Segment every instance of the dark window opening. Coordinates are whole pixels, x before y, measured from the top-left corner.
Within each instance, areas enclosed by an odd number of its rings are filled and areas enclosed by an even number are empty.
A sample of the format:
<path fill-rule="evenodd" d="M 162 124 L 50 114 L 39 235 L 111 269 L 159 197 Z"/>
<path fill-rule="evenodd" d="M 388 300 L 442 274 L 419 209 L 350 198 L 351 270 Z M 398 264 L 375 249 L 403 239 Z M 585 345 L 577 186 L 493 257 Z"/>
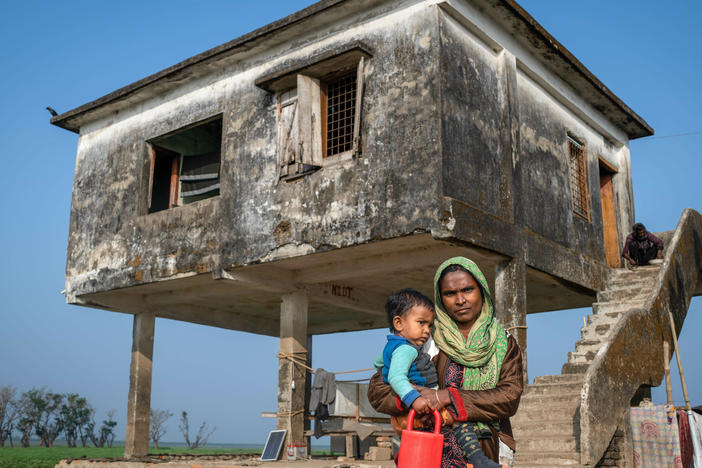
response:
<path fill-rule="evenodd" d="M 150 140 L 152 154 L 150 187 L 148 204 L 150 213 L 186 204 L 219 195 L 222 127 L 222 116 Z"/>
<path fill-rule="evenodd" d="M 569 166 L 571 195 L 573 211 L 579 215 L 589 219 L 588 191 L 587 184 L 587 176 L 585 166 L 585 147 L 579 142 L 568 135 L 568 144 Z"/>
<path fill-rule="evenodd" d="M 357 79 L 357 73 L 354 72 L 334 81 L 326 83 L 326 103 L 323 102 L 324 115 L 326 122 L 326 131 L 323 131 L 324 137 L 323 154 L 327 157 L 353 150 L 354 129 L 356 105 Z"/>

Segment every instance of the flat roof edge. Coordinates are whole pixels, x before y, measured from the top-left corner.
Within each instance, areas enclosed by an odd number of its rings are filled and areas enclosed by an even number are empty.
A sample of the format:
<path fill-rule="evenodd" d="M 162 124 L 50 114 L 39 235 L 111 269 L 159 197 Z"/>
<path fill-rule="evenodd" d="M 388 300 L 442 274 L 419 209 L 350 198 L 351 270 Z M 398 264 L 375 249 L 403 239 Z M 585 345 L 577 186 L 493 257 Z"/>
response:
<path fill-rule="evenodd" d="M 172 66 L 127 85 L 99 98 L 51 118 L 49 123 L 79 134 L 79 127 L 72 122 L 75 118 L 92 110 L 118 100 L 163 79 L 175 74 L 187 68 L 238 48 L 250 42 L 291 26 L 325 10 L 332 8 L 350 0 L 320 0 L 312 5 L 243 35 L 237 38 L 191 57 Z"/>
<path fill-rule="evenodd" d="M 233 40 L 200 53 L 152 75 L 148 76 L 90 102 L 51 118 L 49 123 L 76 133 L 80 131 L 80 117 L 100 107 L 113 103 L 138 92 L 161 80 L 174 76 L 188 68 L 213 59 L 242 47 L 251 42 L 290 27 L 295 24 L 350 0 L 321 0 L 306 8 L 243 35 Z M 591 72 L 566 48 L 549 33 L 525 10 L 514 0 L 481 0 L 481 2 L 491 7 L 500 6 L 517 19 L 543 43 L 550 52 L 558 56 L 576 73 L 582 76 L 604 99 L 612 104 L 615 109 L 631 123 L 627 125 L 613 123 L 624 131 L 630 139 L 654 135 L 654 130 L 649 124 L 618 97 Z"/>
<path fill-rule="evenodd" d="M 630 139 L 634 139 L 654 135 L 654 130 L 648 123 L 617 96 L 603 83 L 563 45 L 557 40 L 520 5 L 514 0 L 496 0 L 518 18 L 531 30 L 555 53 L 570 65 L 574 70 L 580 74 L 607 99 L 614 104 L 616 108 L 627 115 L 638 126 L 638 131 L 632 132 L 628 130 L 626 132 Z"/>

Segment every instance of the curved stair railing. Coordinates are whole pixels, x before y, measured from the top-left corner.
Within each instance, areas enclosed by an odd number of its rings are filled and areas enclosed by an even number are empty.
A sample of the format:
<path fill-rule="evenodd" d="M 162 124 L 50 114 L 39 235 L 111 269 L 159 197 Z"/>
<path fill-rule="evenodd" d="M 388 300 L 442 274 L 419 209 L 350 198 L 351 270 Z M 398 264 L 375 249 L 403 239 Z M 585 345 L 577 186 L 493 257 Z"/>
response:
<path fill-rule="evenodd" d="M 672 341 L 668 312 L 672 312 L 678 334 L 681 330 L 692 296 L 699 294 L 702 280 L 702 215 L 691 209 L 686 209 L 682 215 L 670 243 L 666 248 L 665 257 L 650 294 L 643 306 L 631 309 L 619 320 L 606 343 L 599 350 L 586 372 L 581 394 L 580 419 L 580 444 L 581 464 L 592 467 L 602 458 L 618 426 L 627 418 L 631 399 L 642 385 L 659 386 L 664 375 L 663 359 L 663 341 Z"/>

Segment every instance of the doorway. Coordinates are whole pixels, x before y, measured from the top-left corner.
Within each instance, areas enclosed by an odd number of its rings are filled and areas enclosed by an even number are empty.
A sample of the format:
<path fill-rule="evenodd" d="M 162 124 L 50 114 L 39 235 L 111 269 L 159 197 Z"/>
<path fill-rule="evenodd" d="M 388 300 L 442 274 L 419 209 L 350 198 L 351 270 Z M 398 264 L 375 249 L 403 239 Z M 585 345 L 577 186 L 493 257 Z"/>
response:
<path fill-rule="evenodd" d="M 621 264 L 619 248 L 619 240 L 616 217 L 613 184 L 613 179 L 617 172 L 616 168 L 606 161 L 599 159 L 599 168 L 600 190 L 602 209 L 602 222 L 607 266 L 614 268 L 619 268 Z"/>

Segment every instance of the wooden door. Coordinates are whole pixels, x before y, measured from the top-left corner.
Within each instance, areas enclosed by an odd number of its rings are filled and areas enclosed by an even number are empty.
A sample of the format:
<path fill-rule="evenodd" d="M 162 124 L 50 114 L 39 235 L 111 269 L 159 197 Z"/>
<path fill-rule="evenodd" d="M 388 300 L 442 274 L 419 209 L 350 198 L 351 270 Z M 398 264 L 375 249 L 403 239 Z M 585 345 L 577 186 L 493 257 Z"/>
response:
<path fill-rule="evenodd" d="M 600 189 L 602 209 L 603 233 L 606 255 L 606 261 L 608 266 L 616 268 L 621 267 L 618 233 L 615 211 L 614 194 L 612 180 L 615 173 L 612 172 L 601 164 L 600 167 Z"/>

